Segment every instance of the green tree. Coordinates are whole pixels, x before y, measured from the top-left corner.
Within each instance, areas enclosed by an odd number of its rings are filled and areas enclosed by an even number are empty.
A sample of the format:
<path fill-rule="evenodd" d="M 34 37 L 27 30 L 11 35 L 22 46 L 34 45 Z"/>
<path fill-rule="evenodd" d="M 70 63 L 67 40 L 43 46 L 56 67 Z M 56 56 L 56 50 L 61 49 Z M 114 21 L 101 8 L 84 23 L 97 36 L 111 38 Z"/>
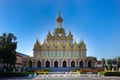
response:
<path fill-rule="evenodd" d="M 116 70 L 119 70 L 120 66 L 120 56 L 116 58 L 115 58 L 117 62 L 116 66 Z"/>
<path fill-rule="evenodd" d="M 112 60 L 110 59 L 107 60 L 108 65 L 108 69 L 111 70 L 112 70 Z"/>
<path fill-rule="evenodd" d="M 102 67 L 101 67 L 103 71 L 105 68 L 105 59 L 103 57 L 101 60 Z"/>
<path fill-rule="evenodd" d="M 15 36 L 11 33 L 8 34 L 8 35 L 5 33 L 3 33 L 1 37 L 0 35 L 0 60 L 2 60 L 4 64 L 7 64 L 7 67 L 6 65 L 7 69 L 15 66 L 16 60 L 16 51 L 17 45 L 16 38 L 17 40 L 16 36 Z"/>

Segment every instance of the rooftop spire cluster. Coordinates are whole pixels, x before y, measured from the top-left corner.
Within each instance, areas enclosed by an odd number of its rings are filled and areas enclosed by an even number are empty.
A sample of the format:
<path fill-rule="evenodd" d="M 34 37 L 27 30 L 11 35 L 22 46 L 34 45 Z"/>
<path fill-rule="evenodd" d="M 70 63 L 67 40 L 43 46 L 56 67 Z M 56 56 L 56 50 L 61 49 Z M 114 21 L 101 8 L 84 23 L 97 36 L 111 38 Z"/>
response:
<path fill-rule="evenodd" d="M 43 44 L 40 44 L 40 43 L 37 38 L 36 42 L 34 46 L 34 50 L 38 50 L 36 49 L 40 50 L 43 49 L 56 50 L 60 50 L 58 49 L 63 50 L 69 50 L 67 49 L 72 50 L 82 50 L 86 51 L 87 50 L 86 47 L 86 43 L 85 45 L 83 38 L 82 41 L 79 43 L 77 43 L 76 40 L 73 39 L 73 36 L 70 30 L 69 31 L 67 35 L 65 31 L 63 27 L 62 29 L 62 25 L 63 19 L 60 14 L 60 10 L 56 19 L 57 25 L 57 29 L 56 27 L 54 31 L 52 35 L 50 31 L 51 30 L 49 30 L 45 40 L 44 40 Z"/>
<path fill-rule="evenodd" d="M 60 14 L 60 10 L 56 19 L 57 23 L 57 28 L 62 28 L 62 24 L 63 20 Z"/>

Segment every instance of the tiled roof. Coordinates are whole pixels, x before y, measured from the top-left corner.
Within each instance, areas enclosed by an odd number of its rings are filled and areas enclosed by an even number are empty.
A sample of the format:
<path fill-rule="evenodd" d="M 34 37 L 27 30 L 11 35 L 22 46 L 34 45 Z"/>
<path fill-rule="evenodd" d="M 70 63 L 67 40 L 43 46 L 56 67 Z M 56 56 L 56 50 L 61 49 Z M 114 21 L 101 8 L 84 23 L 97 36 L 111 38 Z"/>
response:
<path fill-rule="evenodd" d="M 28 55 L 18 52 L 17 51 L 17 55 L 19 55 L 25 57 L 30 57 Z"/>

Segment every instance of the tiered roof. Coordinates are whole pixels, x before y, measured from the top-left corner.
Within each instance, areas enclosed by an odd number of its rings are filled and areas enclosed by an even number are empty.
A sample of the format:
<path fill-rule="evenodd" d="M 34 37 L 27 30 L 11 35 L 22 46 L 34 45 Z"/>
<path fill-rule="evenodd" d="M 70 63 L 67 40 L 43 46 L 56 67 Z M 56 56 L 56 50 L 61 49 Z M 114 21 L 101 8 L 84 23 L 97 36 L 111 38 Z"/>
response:
<path fill-rule="evenodd" d="M 77 49 L 84 50 L 82 49 L 86 50 L 86 45 L 83 40 L 79 43 L 81 44 L 77 44 L 75 40 L 73 44 L 73 36 L 70 30 L 67 36 L 63 27 L 62 29 L 62 25 L 61 25 L 63 21 L 62 16 L 61 18 L 60 12 L 56 20 L 57 22 L 57 28 L 55 28 L 53 35 L 49 32 L 51 31 L 49 29 L 48 33 L 46 37 L 46 42 L 44 39 L 44 43 L 41 45 L 39 41 L 38 42 L 38 38 L 35 44 L 34 45 L 34 49 L 40 49 L 38 48 L 49 49 L 47 48 L 52 49 L 59 49 L 63 48 L 68 49 L 79 50 Z M 57 46 L 56 44 L 55 46 L 56 43 L 53 42 L 56 40 L 57 40 Z M 64 42 L 61 41 L 64 40 Z"/>

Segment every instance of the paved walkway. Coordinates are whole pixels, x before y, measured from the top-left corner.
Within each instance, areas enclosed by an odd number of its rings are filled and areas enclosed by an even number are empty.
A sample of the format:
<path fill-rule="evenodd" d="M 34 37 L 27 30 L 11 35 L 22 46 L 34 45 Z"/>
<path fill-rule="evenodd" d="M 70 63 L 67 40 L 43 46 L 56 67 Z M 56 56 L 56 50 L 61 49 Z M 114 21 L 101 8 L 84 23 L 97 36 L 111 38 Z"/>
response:
<path fill-rule="evenodd" d="M 39 75 L 36 77 L 32 79 L 35 80 L 120 80 L 120 77 L 107 77 L 95 75 L 89 76 L 83 76 L 74 74 L 70 75 L 72 74 L 50 74 L 46 75 Z"/>
<path fill-rule="evenodd" d="M 118 77 L 107 77 L 101 78 L 93 77 L 89 78 L 91 77 L 76 77 L 72 78 L 74 77 L 69 78 L 71 77 L 66 78 L 68 77 L 65 77 L 61 78 L 48 78 L 36 79 L 32 79 L 35 80 L 120 80 L 120 78 Z"/>
<path fill-rule="evenodd" d="M 102 78 L 94 77 L 89 78 L 91 77 L 63 77 L 59 78 L 61 77 L 58 78 L 58 77 L 44 78 L 37 79 L 33 78 L 32 79 L 28 78 L 23 78 L 25 77 L 19 78 L 21 77 L 18 77 L 14 78 L 0 78 L 0 80 L 120 80 L 120 77 L 100 77 Z"/>
<path fill-rule="evenodd" d="M 36 75 L 36 77 L 33 76 L 29 77 L 18 77 L 4 78 L 0 78 L 0 80 L 120 80 L 120 77 L 111 77 L 97 76 L 82 76 L 74 74 L 70 75 L 62 74 L 49 74 L 47 75 Z"/>

